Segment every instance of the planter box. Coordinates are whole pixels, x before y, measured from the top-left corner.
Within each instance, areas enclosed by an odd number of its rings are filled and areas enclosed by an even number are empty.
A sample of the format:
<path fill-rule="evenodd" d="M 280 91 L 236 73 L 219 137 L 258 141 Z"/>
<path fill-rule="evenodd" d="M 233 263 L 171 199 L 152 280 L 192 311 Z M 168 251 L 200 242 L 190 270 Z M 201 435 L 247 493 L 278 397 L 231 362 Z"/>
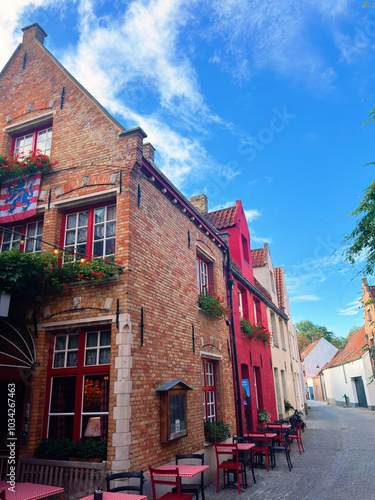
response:
<path fill-rule="evenodd" d="M 11 296 L 10 294 L 1 294 L 0 297 L 0 316 L 3 317 L 8 317 L 9 309 L 10 302 Z"/>

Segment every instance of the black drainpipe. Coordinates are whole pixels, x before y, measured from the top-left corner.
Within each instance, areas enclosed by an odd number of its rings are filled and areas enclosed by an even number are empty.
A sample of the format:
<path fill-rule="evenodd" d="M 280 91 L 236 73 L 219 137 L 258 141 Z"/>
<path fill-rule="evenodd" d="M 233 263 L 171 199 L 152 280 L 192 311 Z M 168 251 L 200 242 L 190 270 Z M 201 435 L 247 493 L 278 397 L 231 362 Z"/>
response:
<path fill-rule="evenodd" d="M 236 401 L 236 409 L 238 426 L 237 433 L 238 436 L 243 436 L 242 408 L 241 403 L 240 383 L 238 365 L 236 344 L 234 323 L 233 308 L 232 282 L 232 278 L 231 274 L 232 268 L 230 261 L 230 251 L 229 246 L 230 245 L 226 244 L 227 260 L 227 287 L 229 292 L 230 312 L 230 322 L 232 338 L 232 346 L 233 362 L 234 376 L 236 381 L 237 391 L 235 391 Z"/>

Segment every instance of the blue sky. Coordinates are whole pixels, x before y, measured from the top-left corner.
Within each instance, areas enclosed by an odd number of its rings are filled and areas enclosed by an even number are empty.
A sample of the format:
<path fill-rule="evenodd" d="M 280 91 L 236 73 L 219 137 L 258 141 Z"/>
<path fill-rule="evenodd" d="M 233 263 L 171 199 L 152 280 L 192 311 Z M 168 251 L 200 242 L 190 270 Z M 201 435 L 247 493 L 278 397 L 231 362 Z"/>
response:
<path fill-rule="evenodd" d="M 363 324 L 363 312 L 359 309 L 361 261 L 354 270 L 342 258 L 344 236 L 354 228 L 355 219 L 347 214 L 357 207 L 364 190 L 373 180 L 373 167 L 364 165 L 375 159 L 373 124 L 362 126 L 374 104 L 375 76 L 374 55 L 375 35 L 375 9 L 362 7 L 362 1 L 326 0 L 264 2 L 259 0 L 150 0 L 146 1 L 100 0 L 17 0 L 0 6 L 1 28 L 0 66 L 4 65 L 22 38 L 21 28 L 37 21 L 48 34 L 45 45 L 88 90 L 127 128 L 141 126 L 156 149 L 156 162 L 187 197 L 204 192 L 208 195 L 210 210 L 226 207 L 241 199 L 248 218 L 252 248 L 258 248 L 268 241 L 274 266 L 284 266 L 294 322 L 306 319 L 327 327 L 338 336 L 346 336 L 351 326 Z"/>

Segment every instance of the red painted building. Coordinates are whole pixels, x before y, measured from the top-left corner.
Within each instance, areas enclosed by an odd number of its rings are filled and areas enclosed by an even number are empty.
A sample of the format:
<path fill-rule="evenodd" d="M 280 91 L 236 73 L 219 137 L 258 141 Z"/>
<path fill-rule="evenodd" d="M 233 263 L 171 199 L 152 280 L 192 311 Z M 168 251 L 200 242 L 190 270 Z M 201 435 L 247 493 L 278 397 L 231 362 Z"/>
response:
<path fill-rule="evenodd" d="M 233 327 L 234 327 L 240 390 L 235 392 L 240 394 L 241 402 L 237 404 L 237 409 L 241 408 L 241 415 L 238 419 L 239 430 L 255 430 L 258 424 L 257 409 L 266 409 L 271 416 L 271 420 L 277 419 L 276 403 L 270 345 L 262 340 L 254 340 L 243 334 L 241 330 L 241 319 L 247 320 L 252 324 L 260 324 L 268 330 L 266 310 L 266 304 L 272 304 L 271 298 L 266 290 L 254 279 L 252 263 L 249 231 L 246 218 L 241 201 L 237 201 L 235 206 L 206 214 L 206 219 L 222 233 L 227 234 L 231 257 L 233 286 Z M 207 198 L 203 195 L 190 199 L 203 213 L 207 211 Z"/>

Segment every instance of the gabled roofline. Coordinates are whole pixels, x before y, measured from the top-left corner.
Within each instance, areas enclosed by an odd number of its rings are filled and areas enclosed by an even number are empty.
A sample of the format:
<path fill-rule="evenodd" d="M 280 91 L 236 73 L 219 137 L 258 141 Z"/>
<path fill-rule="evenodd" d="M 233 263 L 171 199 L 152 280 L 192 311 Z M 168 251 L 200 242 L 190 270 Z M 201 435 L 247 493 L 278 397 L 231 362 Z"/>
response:
<path fill-rule="evenodd" d="M 171 199 L 171 201 L 193 221 L 202 226 L 198 228 L 205 232 L 218 247 L 224 252 L 227 243 L 220 237 L 220 233 L 206 218 L 200 211 L 193 206 L 190 202 L 179 190 L 165 175 L 150 159 L 143 157 L 141 167 L 142 169 L 153 183 L 155 183 L 162 192 Z"/>
<path fill-rule="evenodd" d="M 265 303 L 266 305 L 280 316 L 286 321 L 289 321 L 289 317 L 283 312 L 264 294 L 254 285 L 249 281 L 233 267 L 232 272 L 234 279 L 236 279 L 252 293 Z"/>
<path fill-rule="evenodd" d="M 6 71 L 15 57 L 23 46 L 23 45 L 24 44 L 20 43 L 15 50 L 3 68 L 0 72 L 0 80 Z"/>

